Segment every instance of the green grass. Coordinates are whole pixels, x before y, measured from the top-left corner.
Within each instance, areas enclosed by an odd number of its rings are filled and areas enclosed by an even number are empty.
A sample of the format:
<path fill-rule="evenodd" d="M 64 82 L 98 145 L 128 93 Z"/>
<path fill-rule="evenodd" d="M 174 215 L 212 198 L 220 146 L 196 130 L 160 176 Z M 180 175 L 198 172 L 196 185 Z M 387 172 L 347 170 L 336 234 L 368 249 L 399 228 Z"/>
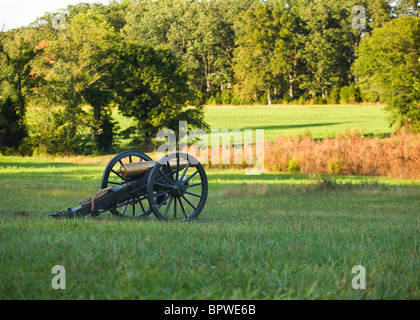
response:
<path fill-rule="evenodd" d="M 224 107 L 210 108 L 206 109 L 206 114 L 205 118 L 211 127 L 217 129 L 264 129 L 265 137 L 273 141 L 278 136 L 296 135 L 310 133 L 316 139 L 335 136 L 339 133 L 343 133 L 348 129 L 352 129 L 363 131 L 366 135 L 385 134 L 392 133 L 384 107 L 374 106 L 332 106 L 296 106 L 278 107 L 274 106 L 270 107 Z"/>
<path fill-rule="evenodd" d="M 97 165 L 58 163 L 45 159 L 10 157 L 0 157 L 0 299 L 361 299 L 420 299 L 419 237 L 420 213 L 420 181 L 344 176 L 314 178 L 303 174 L 265 174 L 258 176 L 247 176 L 241 171 L 208 170 L 210 198 L 199 220 L 189 223 L 161 222 L 152 216 L 139 220 L 114 218 L 109 214 L 75 220 L 53 220 L 45 214 L 76 206 L 79 201 L 98 190 L 104 166 Z M 350 272 L 355 265 L 366 266 L 367 290 L 354 290 L 350 284 L 354 275 Z M 53 276 L 51 270 L 54 265 L 63 265 L 66 269 L 66 290 L 52 290 L 51 283 Z"/>
<path fill-rule="evenodd" d="M 358 105 L 350 106 L 331 105 L 329 106 L 287 106 L 283 107 L 275 106 L 259 106 L 236 107 L 226 106 L 205 108 L 205 119 L 212 129 L 225 129 L 229 130 L 236 129 L 250 129 L 254 130 L 259 129 L 264 129 L 264 133 L 266 138 L 273 141 L 277 136 L 300 135 L 310 133 L 314 139 L 321 139 L 327 137 L 333 137 L 341 133 L 345 133 L 347 129 L 363 132 L 367 136 L 377 135 L 382 136 L 390 134 L 394 129 L 389 126 L 388 115 L 383 106 L 362 106 Z M 118 110 L 114 110 L 113 115 L 123 130 L 134 123 L 131 119 L 124 117 L 119 114 Z M 117 137 L 117 141 L 126 146 L 130 139 L 124 139 L 121 137 Z"/>

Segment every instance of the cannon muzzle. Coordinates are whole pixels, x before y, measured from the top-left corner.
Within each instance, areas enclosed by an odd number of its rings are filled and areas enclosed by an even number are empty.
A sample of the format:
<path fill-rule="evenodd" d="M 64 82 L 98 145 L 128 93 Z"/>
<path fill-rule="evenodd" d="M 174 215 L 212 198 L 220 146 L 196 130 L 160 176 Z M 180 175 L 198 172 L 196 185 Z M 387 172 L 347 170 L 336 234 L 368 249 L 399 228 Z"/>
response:
<path fill-rule="evenodd" d="M 75 215 L 70 207 L 67 211 L 60 211 L 55 213 L 51 213 L 47 215 L 50 216 L 54 218 L 62 218 L 60 217 L 69 218 L 73 218 Z"/>

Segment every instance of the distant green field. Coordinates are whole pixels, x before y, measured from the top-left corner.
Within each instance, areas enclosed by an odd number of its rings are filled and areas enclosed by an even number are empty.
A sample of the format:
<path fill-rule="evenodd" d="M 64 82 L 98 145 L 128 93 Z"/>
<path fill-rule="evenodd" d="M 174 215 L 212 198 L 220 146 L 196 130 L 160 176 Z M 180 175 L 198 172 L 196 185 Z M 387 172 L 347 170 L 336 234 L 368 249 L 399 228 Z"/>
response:
<path fill-rule="evenodd" d="M 80 200 L 98 190 L 104 166 L 56 162 L 46 159 L 11 157 L 0 157 L 0 299 L 420 299 L 420 247 L 419 234 L 420 181 L 340 176 L 333 180 L 316 179 L 304 174 L 265 174 L 258 176 L 247 176 L 241 171 L 208 170 L 210 198 L 199 219 L 190 223 L 161 222 L 152 216 L 141 219 L 118 219 L 109 214 L 75 220 L 53 220 L 45 214 L 76 206 Z M 66 290 L 53 290 L 51 268 L 56 265 L 63 265 L 66 269 Z M 359 264 L 366 268 L 366 290 L 352 289 L 352 267 Z"/>
<path fill-rule="evenodd" d="M 357 130 L 369 136 L 374 135 L 385 135 L 389 134 L 394 130 L 389 125 L 385 108 L 381 106 L 332 106 L 287 106 L 283 107 L 275 106 L 270 107 L 264 106 L 233 107 L 229 106 L 214 107 L 206 108 L 205 113 L 205 119 L 212 129 L 225 129 L 229 130 L 236 129 L 264 129 L 265 137 L 270 140 L 275 140 L 276 136 L 300 135 L 310 133 L 312 137 L 318 139 L 327 137 L 333 137 L 340 133 L 345 133 L 347 129 L 352 130 Z M 120 124 L 123 129 L 131 125 L 133 121 L 120 115 L 118 110 L 114 110 L 113 116 Z M 116 138 L 124 144 L 128 142 L 126 139 Z"/>
<path fill-rule="evenodd" d="M 339 133 L 343 133 L 348 129 L 354 129 L 362 131 L 366 134 L 370 135 L 375 134 L 390 134 L 392 130 L 389 125 L 384 107 L 372 106 L 367 107 L 363 106 L 290 106 L 282 107 L 275 106 L 271 107 L 223 107 L 207 108 L 205 119 L 213 129 L 264 129 L 265 135 L 268 139 L 273 140 L 278 136 L 283 135 L 296 135 L 300 134 L 311 133 L 314 138 L 322 138 L 335 136 Z"/>

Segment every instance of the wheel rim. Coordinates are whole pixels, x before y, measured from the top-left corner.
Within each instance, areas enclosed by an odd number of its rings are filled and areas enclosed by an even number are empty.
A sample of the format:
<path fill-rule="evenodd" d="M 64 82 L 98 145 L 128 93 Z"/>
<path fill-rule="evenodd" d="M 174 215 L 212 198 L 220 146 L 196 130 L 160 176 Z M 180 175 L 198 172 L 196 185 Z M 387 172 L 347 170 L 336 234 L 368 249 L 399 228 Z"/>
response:
<path fill-rule="evenodd" d="M 150 157 L 143 153 L 136 151 L 129 151 L 125 151 L 115 156 L 108 164 L 104 171 L 101 184 L 102 189 L 113 186 L 118 186 L 130 181 L 130 178 L 124 178 L 116 172 L 121 165 L 134 162 L 153 161 Z M 110 210 L 111 213 L 116 216 L 130 216 L 135 217 L 146 216 L 151 213 L 147 199 L 145 195 L 139 195 L 117 205 L 116 208 Z"/>
<path fill-rule="evenodd" d="M 164 220 L 192 220 L 198 217 L 204 206 L 207 198 L 208 188 L 207 176 L 201 164 L 193 157 L 184 153 L 174 153 L 163 158 L 156 164 L 149 175 L 147 187 L 147 194 L 150 208 L 157 218 Z M 176 159 L 176 167 L 170 169 L 169 160 Z M 186 164 L 184 167 L 179 164 L 181 159 L 186 160 Z"/>

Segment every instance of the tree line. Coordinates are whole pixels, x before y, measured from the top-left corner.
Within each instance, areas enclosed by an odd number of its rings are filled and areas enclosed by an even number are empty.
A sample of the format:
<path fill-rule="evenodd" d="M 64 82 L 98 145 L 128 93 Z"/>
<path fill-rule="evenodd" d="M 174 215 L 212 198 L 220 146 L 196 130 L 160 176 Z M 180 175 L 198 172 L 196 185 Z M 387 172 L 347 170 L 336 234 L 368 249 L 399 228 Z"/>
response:
<path fill-rule="evenodd" d="M 134 120 L 134 125 L 119 134 L 136 136 L 132 144 L 145 148 L 153 146 L 153 139 L 160 128 L 167 127 L 177 132 L 178 120 L 187 120 L 190 127 L 207 128 L 204 118 L 203 104 L 214 104 L 333 103 L 384 102 L 388 104 L 394 122 L 408 125 L 415 129 L 419 127 L 419 5 L 417 1 L 357 0 L 211 0 L 126 0 L 107 4 L 86 4 L 70 5 L 63 11 L 47 13 L 28 26 L 0 33 L 0 150 L 18 150 L 22 153 L 85 154 L 112 150 L 119 127 L 110 114 L 114 108 Z M 28 107 L 36 110 L 36 117 L 29 126 L 26 116 Z M 355 4 L 363 9 L 354 13 Z M 364 27 L 355 28 L 354 21 Z"/>

